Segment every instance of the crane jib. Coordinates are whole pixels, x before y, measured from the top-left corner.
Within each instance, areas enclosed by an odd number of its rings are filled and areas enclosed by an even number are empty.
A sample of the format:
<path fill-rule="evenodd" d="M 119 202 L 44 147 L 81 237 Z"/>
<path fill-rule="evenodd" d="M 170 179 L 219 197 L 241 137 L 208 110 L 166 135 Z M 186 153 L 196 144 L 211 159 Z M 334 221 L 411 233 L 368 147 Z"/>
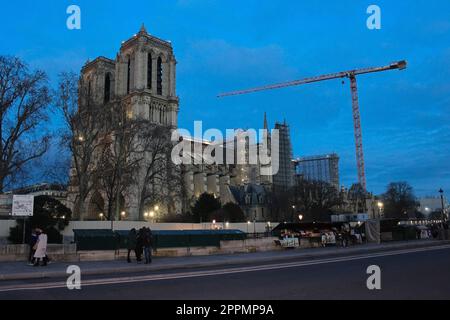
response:
<path fill-rule="evenodd" d="M 223 93 L 218 95 L 219 98 L 230 96 L 240 95 L 269 90 L 277 89 L 294 86 L 323 81 L 341 78 L 348 78 L 352 76 L 385 71 L 397 69 L 402 70 L 406 68 L 408 62 L 404 61 L 399 61 L 383 67 L 377 67 L 358 69 L 324 75 L 286 82 L 282 83 L 274 84 L 258 87 L 242 90 Z"/>

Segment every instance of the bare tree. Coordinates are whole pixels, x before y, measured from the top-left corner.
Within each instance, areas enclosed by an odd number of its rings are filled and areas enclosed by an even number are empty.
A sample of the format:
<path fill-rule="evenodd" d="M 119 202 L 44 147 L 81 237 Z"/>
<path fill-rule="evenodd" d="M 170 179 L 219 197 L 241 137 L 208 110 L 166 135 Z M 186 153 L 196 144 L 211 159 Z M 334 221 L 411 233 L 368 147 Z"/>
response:
<path fill-rule="evenodd" d="M 81 81 L 76 73 L 60 73 L 58 89 L 56 93 L 56 106 L 63 115 L 65 122 L 65 127 L 62 137 L 62 142 L 70 151 L 72 155 L 72 162 L 71 166 L 73 170 L 71 180 L 72 186 L 77 187 L 77 194 L 74 206 L 74 216 L 78 217 L 82 219 L 85 212 L 84 206 L 89 195 L 92 189 L 95 185 L 93 182 L 96 174 L 95 165 L 95 157 L 100 150 L 102 137 L 106 123 L 103 118 L 105 113 L 83 89 L 82 80 Z"/>
<path fill-rule="evenodd" d="M 44 171 L 41 178 L 44 181 L 66 186 L 68 185 L 70 176 L 69 176 L 71 165 L 71 155 L 67 154 L 67 150 L 61 150 L 57 150 L 60 154 L 55 154 L 50 151 L 46 154 L 50 156 L 45 158 L 46 162 L 42 164 Z"/>
<path fill-rule="evenodd" d="M 331 218 L 329 217 L 332 208 L 340 204 L 341 200 L 338 192 L 335 187 L 334 187 L 328 183 L 320 181 L 314 181 L 300 180 L 294 187 L 292 193 L 293 198 L 292 202 L 295 203 L 296 209 L 300 211 L 304 216 L 305 220 L 318 221 L 327 221 Z"/>
<path fill-rule="evenodd" d="M 147 124 L 139 131 L 136 155 L 141 160 L 134 174 L 136 185 L 138 189 L 137 195 L 138 201 L 139 218 L 142 219 L 146 207 L 158 203 L 168 203 L 168 194 L 179 194 L 179 192 L 174 192 L 179 184 L 178 178 L 181 174 L 171 162 L 170 154 L 172 145 L 170 140 L 171 134 L 171 130 L 167 127 L 157 125 Z"/>
<path fill-rule="evenodd" d="M 48 106 L 51 101 L 48 85 L 47 76 L 44 71 L 29 71 L 27 66 L 19 58 L 0 56 L 0 192 L 2 192 L 13 183 L 17 182 L 16 179 L 26 165 L 39 158 L 48 150 L 50 138 L 48 135 L 38 131 L 48 119 Z"/>
<path fill-rule="evenodd" d="M 412 187 L 409 183 L 405 182 L 396 182 L 388 184 L 386 192 L 383 195 L 385 217 L 392 218 L 405 219 L 410 216 L 414 216 L 415 212 L 420 204 L 418 203 Z"/>
<path fill-rule="evenodd" d="M 135 172 L 143 158 L 142 154 L 136 153 L 137 143 L 139 144 L 138 135 L 143 127 L 143 122 L 128 117 L 126 104 L 122 102 L 118 102 L 111 105 L 111 111 L 112 117 L 108 131 L 102 140 L 99 160 L 96 165 L 98 179 L 103 191 L 105 192 L 107 203 L 107 215 L 109 220 L 113 221 L 119 218 L 120 211 L 124 205 L 122 202 L 125 191 L 131 186 L 134 181 L 133 173 Z"/>
<path fill-rule="evenodd" d="M 293 216 L 292 211 L 291 196 L 292 190 L 278 190 L 275 185 L 272 189 L 267 192 L 268 205 L 270 212 L 270 216 L 271 220 L 276 221 L 291 221 Z"/>
<path fill-rule="evenodd" d="M 353 212 L 356 213 L 360 213 L 367 212 L 366 198 L 367 199 L 368 198 L 368 194 L 367 193 L 364 189 L 361 184 L 357 183 L 351 186 L 348 192 L 348 198 L 351 202 L 353 208 Z"/>

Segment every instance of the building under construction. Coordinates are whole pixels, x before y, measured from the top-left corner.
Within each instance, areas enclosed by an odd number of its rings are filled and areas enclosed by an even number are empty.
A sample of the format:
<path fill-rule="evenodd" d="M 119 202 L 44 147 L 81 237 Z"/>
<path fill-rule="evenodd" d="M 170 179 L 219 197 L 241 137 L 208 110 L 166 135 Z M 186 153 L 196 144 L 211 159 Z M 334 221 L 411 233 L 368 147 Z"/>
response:
<path fill-rule="evenodd" d="M 278 173 L 273 176 L 273 185 L 275 189 L 282 190 L 286 190 L 294 185 L 294 179 L 295 173 L 294 166 L 292 161 L 293 157 L 293 152 L 290 135 L 290 129 L 286 122 L 282 123 L 275 123 L 275 129 L 279 131 L 279 151 L 278 164 L 279 168 Z M 276 161 L 276 157 L 274 157 L 273 161 Z"/>
<path fill-rule="evenodd" d="M 295 172 L 298 177 L 305 180 L 310 181 L 321 181 L 326 182 L 334 186 L 338 191 L 340 186 L 339 179 L 339 156 L 333 153 L 333 154 L 314 156 L 304 157 L 298 158 L 294 160 Z"/>

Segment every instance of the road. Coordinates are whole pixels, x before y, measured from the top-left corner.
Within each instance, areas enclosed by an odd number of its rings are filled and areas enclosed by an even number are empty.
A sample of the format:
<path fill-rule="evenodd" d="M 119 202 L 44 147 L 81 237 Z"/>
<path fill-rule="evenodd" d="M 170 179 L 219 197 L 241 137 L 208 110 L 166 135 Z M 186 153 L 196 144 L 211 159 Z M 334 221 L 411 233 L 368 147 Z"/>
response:
<path fill-rule="evenodd" d="M 206 268 L 139 274 L 98 277 L 82 277 L 82 290 L 68 290 L 65 286 L 65 280 L 59 280 L 0 282 L 0 300 L 11 299 L 118 299 L 122 300 L 133 299 L 216 300 L 285 300 L 334 299 L 450 299 L 450 246 L 403 250 L 306 261 L 293 261 L 260 265 L 240 265 L 212 268 Z M 369 265 L 378 265 L 381 269 L 381 290 L 368 290 L 366 283 L 369 276 L 366 272 Z"/>

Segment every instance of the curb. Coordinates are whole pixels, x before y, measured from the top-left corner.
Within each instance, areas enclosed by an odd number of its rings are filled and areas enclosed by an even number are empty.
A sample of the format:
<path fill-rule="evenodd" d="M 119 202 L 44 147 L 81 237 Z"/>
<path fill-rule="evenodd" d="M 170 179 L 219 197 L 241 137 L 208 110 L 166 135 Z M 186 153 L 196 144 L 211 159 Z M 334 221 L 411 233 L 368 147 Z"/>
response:
<path fill-rule="evenodd" d="M 148 266 L 144 265 L 140 266 L 125 267 L 121 267 L 94 269 L 83 271 L 83 275 L 96 275 L 117 274 L 161 271 L 184 269 L 191 269 L 205 267 L 210 267 L 236 265 L 242 265 L 260 263 L 274 262 L 274 258 L 278 262 L 282 261 L 295 260 L 299 261 L 310 260 L 327 257 L 336 257 L 354 255 L 366 253 L 384 252 L 405 249 L 410 249 L 436 247 L 450 244 L 449 240 L 444 241 L 439 241 L 416 243 L 405 243 L 384 247 L 380 247 L 376 246 L 367 248 L 368 247 L 344 249 L 339 252 L 312 252 L 305 254 L 305 248 L 296 254 L 274 257 L 262 257 L 258 258 L 252 257 L 246 257 L 229 261 L 220 261 L 187 263 L 182 265 L 166 265 L 156 266 L 152 265 Z M 64 271 L 46 271 L 42 272 L 33 272 L 9 274 L 0 274 L 0 281 L 26 280 L 56 278 L 65 278 L 68 274 Z M 317 249 L 306 249 L 311 251 Z"/>

